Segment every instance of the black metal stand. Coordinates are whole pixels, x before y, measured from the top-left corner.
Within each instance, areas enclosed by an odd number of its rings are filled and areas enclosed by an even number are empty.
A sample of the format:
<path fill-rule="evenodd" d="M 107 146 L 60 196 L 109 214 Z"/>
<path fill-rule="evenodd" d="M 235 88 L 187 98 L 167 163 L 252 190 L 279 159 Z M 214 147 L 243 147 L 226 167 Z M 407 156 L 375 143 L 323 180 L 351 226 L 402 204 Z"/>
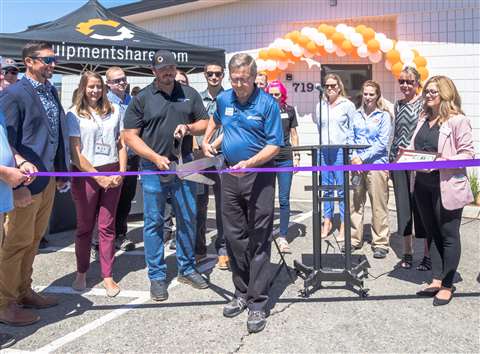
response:
<path fill-rule="evenodd" d="M 315 171 L 312 174 L 313 229 L 313 268 L 305 265 L 297 261 L 294 261 L 294 267 L 297 273 L 304 281 L 304 288 L 301 292 L 302 296 L 307 297 L 313 292 L 321 288 L 323 281 L 344 281 L 347 288 L 355 292 L 363 297 L 367 295 L 368 289 L 363 288 L 363 279 L 367 274 L 366 270 L 368 263 L 364 260 L 352 268 L 351 239 L 350 212 L 350 201 L 349 194 L 350 190 L 349 175 L 348 171 L 344 171 L 344 181 L 343 186 L 322 186 L 319 182 L 319 173 Z M 344 268 L 338 269 L 323 267 L 321 259 L 322 255 L 322 242 L 320 234 L 321 216 L 321 203 L 324 201 L 339 201 L 343 198 L 337 197 L 324 197 L 321 192 L 326 189 L 343 189 L 344 193 L 343 200 L 345 208 L 344 214 L 345 236 L 345 259 Z M 310 146 L 303 146 L 293 147 L 292 150 L 297 151 L 311 151 L 312 155 L 312 166 L 318 166 L 319 154 L 322 148 L 338 148 L 343 150 L 343 161 L 344 165 L 350 164 L 349 155 L 351 149 L 365 148 L 367 146 L 353 145 L 312 145 Z"/>

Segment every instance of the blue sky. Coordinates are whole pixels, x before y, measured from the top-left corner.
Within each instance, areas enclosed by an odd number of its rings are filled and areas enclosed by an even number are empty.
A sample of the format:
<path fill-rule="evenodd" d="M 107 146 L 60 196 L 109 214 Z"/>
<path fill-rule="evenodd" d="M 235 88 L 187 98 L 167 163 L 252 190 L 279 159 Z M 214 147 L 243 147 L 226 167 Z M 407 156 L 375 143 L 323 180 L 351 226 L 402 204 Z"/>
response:
<path fill-rule="evenodd" d="M 0 0 L 0 33 L 13 32 L 17 32 L 25 30 L 28 26 L 49 21 L 61 17 L 85 4 L 88 0 Z M 100 0 L 100 3 L 107 8 L 126 4 L 139 1 L 137 0 Z"/>

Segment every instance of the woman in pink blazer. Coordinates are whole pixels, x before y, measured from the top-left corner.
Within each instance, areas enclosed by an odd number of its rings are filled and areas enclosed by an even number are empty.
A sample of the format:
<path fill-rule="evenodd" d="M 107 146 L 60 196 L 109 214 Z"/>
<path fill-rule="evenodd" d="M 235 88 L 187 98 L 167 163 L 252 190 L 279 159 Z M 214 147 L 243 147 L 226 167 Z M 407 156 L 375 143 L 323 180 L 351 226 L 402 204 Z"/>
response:
<path fill-rule="evenodd" d="M 416 171 L 414 187 L 414 195 L 424 227 L 429 230 L 428 237 L 433 239 L 435 246 L 431 251 L 433 279 L 428 286 L 416 294 L 420 296 L 434 297 L 433 306 L 447 305 L 452 298 L 454 290 L 453 281 L 459 263 L 461 249 L 459 232 L 463 207 L 473 201 L 473 195 L 470 187 L 465 168 L 422 171 Z M 445 76 L 434 76 L 428 80 L 423 91 L 424 99 L 423 113 L 419 120 L 409 147 L 418 151 L 435 152 L 439 154 L 437 160 L 451 160 L 474 159 L 473 139 L 471 123 L 461 110 L 461 99 L 453 82 Z"/>

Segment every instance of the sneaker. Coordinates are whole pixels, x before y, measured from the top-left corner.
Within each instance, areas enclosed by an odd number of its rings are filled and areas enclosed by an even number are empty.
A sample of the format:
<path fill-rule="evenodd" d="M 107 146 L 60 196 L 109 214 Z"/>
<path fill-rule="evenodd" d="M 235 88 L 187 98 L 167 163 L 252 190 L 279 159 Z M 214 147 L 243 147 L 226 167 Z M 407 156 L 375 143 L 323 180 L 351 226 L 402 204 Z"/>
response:
<path fill-rule="evenodd" d="M 247 305 L 246 301 L 242 298 L 233 298 L 230 302 L 225 305 L 223 309 L 223 316 L 230 318 L 237 316 L 243 312 L 247 307 Z"/>
<path fill-rule="evenodd" d="M 99 261 L 99 251 L 97 247 L 93 246 L 91 249 L 90 257 L 90 261 L 92 262 Z"/>
<path fill-rule="evenodd" d="M 176 250 L 176 237 L 171 236 L 173 237 L 170 242 L 169 249 L 172 250 Z"/>
<path fill-rule="evenodd" d="M 373 250 L 373 257 L 377 259 L 381 259 L 385 258 L 388 253 L 388 249 L 386 249 L 378 247 L 374 247 Z"/>
<path fill-rule="evenodd" d="M 164 301 L 168 299 L 168 287 L 166 281 L 162 280 L 151 280 L 150 291 L 150 295 L 152 300 L 155 301 Z"/>
<path fill-rule="evenodd" d="M 222 256 L 218 256 L 218 258 L 217 267 L 221 270 L 228 270 L 229 268 L 229 257 L 225 255 L 220 255 Z"/>
<path fill-rule="evenodd" d="M 16 338 L 11 335 L 7 333 L 0 333 L 0 349 L 5 349 L 12 346 L 12 345 L 16 343 Z"/>
<path fill-rule="evenodd" d="M 289 244 L 285 237 L 278 237 L 277 242 L 278 245 L 281 253 L 291 253 L 289 246 Z"/>
<path fill-rule="evenodd" d="M 196 271 L 193 272 L 187 275 L 179 275 L 177 279 L 179 283 L 180 282 L 191 286 L 194 288 L 199 289 L 204 289 L 208 288 L 208 284 L 206 280 L 201 276 L 201 274 Z"/>
<path fill-rule="evenodd" d="M 120 245 L 120 250 L 127 252 L 132 251 L 135 249 L 135 243 L 127 238 L 124 238 Z"/>
<path fill-rule="evenodd" d="M 266 315 L 264 311 L 249 311 L 247 322 L 247 329 L 249 333 L 257 333 L 261 331 L 265 328 L 266 324 Z"/>

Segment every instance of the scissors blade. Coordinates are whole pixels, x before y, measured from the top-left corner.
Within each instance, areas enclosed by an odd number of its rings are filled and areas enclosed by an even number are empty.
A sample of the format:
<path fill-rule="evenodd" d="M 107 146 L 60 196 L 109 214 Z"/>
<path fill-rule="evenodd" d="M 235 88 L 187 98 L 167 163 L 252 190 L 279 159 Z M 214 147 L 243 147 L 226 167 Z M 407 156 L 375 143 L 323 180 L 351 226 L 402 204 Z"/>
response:
<path fill-rule="evenodd" d="M 200 171 L 213 167 L 214 167 L 218 170 L 221 169 L 224 163 L 224 159 L 223 155 L 217 155 L 219 156 L 209 157 L 203 158 L 186 163 L 177 165 L 176 168 L 179 178 L 184 178 L 189 175 L 197 173 Z"/>
<path fill-rule="evenodd" d="M 181 177 L 179 176 L 181 179 L 190 181 L 203 184 L 209 185 L 213 185 L 216 183 L 213 180 L 203 175 L 196 173 L 192 174 L 190 174 L 186 176 Z"/>

